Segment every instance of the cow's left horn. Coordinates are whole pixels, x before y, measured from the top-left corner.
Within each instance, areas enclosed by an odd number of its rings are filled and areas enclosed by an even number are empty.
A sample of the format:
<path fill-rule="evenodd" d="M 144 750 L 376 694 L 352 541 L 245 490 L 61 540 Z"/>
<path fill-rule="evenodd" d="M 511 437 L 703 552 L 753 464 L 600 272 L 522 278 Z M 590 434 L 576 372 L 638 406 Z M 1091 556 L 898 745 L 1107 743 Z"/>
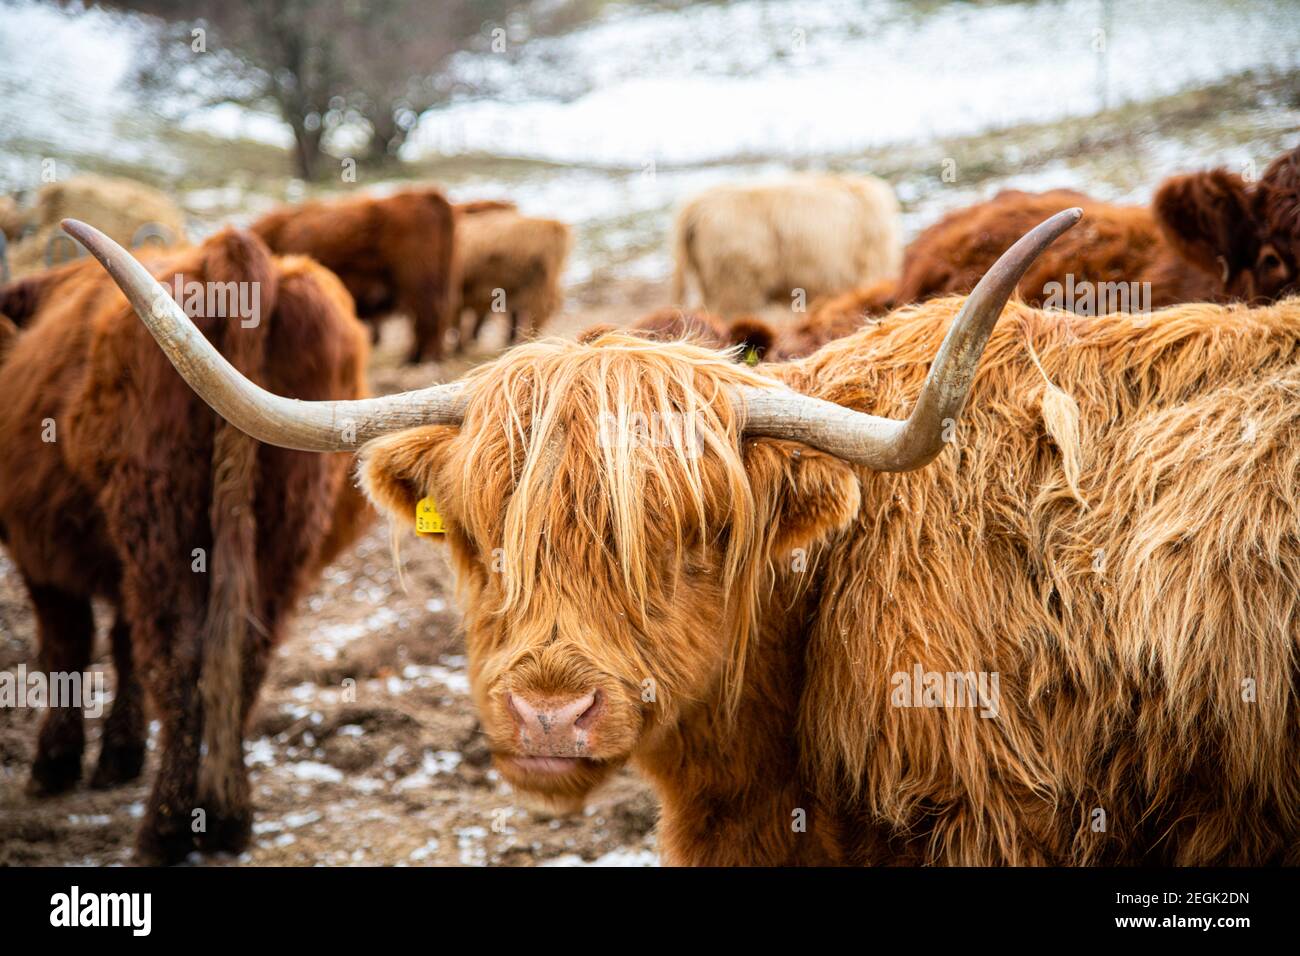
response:
<path fill-rule="evenodd" d="M 905 421 L 878 417 L 785 389 L 749 386 L 741 387 L 745 434 L 796 440 L 852 463 L 883 471 L 907 471 L 926 465 L 943 449 L 945 424 L 956 420 L 966 401 L 980 357 L 1001 311 L 1027 269 L 1052 242 L 1079 221 L 1083 211 L 1078 207 L 1059 212 L 1023 236 L 997 260 L 972 291 L 945 337 L 910 416 Z"/>
<path fill-rule="evenodd" d="M 451 383 L 379 398 L 345 401 L 300 401 L 272 394 L 244 377 L 212 345 L 183 310 L 139 262 L 109 237 L 85 223 L 65 218 L 61 227 L 96 256 L 122 291 L 176 369 L 196 393 L 223 418 L 257 440 L 285 448 L 317 452 L 352 451 L 369 440 L 400 429 L 438 423 L 457 424 L 463 419 L 465 402 L 460 383 Z"/>

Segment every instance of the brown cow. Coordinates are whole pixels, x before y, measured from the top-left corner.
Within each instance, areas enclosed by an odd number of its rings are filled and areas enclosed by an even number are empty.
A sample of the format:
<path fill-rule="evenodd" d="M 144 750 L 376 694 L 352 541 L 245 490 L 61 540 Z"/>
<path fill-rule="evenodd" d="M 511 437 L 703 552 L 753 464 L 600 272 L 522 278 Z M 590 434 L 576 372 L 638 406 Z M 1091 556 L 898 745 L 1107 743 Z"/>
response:
<path fill-rule="evenodd" d="M 592 342 L 529 342 L 453 383 L 377 400 L 284 409 L 264 394 L 249 397 L 235 373 L 176 355 L 213 407 L 265 441 L 297 447 L 340 448 L 329 422 L 355 416 L 369 495 L 405 526 L 426 496 L 440 509 L 464 596 L 471 686 L 498 769 L 515 788 L 571 804 L 629 760 L 651 777 L 662 799 L 659 844 L 669 863 L 1199 864 L 1300 862 L 1300 703 L 1294 675 L 1300 648 L 1300 300 L 1257 309 L 1199 304 L 1168 310 L 1159 324 L 1123 313 L 1100 319 L 1015 305 L 994 325 L 1028 264 L 1081 213 L 1057 214 L 1014 245 L 970 295 L 907 308 L 800 361 L 747 369 L 710 350 L 614 332 Z M 166 346 L 186 327 L 184 314 L 139 310 Z M 96 240 L 97 253 L 119 270 L 124 251 Z"/>
<path fill-rule="evenodd" d="M 1300 153 L 1300 148 L 1275 159 L 1254 185 L 1223 169 L 1176 176 L 1160 185 L 1149 208 L 1102 204 L 1067 190 L 1035 195 L 1008 190 L 989 202 L 955 212 L 923 232 L 908 249 L 895 297 L 897 303 L 920 301 L 931 296 L 968 291 L 1000 252 L 1046 210 L 1073 199 L 1085 208 L 1088 224 L 1048 252 L 1022 281 L 1021 292 L 1029 304 L 1042 304 L 1051 294 L 1043 290 L 1073 274 L 1076 282 L 1151 282 L 1151 309 L 1194 301 L 1273 301 L 1300 289 Z M 1105 302 L 1099 299 L 1093 314 L 1105 313 Z"/>
<path fill-rule="evenodd" d="M 896 285 L 894 280 L 885 279 L 855 290 L 819 299 L 812 304 L 808 316 L 800 322 L 782 329 L 777 335 L 769 356 L 773 360 L 782 361 L 811 354 L 827 342 L 851 334 L 875 317 L 886 314 L 895 307 Z"/>
<path fill-rule="evenodd" d="M 441 360 L 446 333 L 450 326 L 456 285 L 454 218 L 451 205 L 436 188 L 409 189 L 380 199 L 363 196 L 316 202 L 277 210 L 256 221 L 251 227 L 276 254 L 306 253 L 336 273 L 354 297 L 358 316 L 374 323 L 398 310 L 414 318 L 414 343 L 408 359 L 412 362 Z"/>
<path fill-rule="evenodd" d="M 23 327 L 0 343 L 0 537 L 23 577 L 36 613 L 41 671 L 77 675 L 90 664 L 94 632 L 91 599 L 103 598 L 115 607 L 110 641 L 118 683 L 91 786 L 107 787 L 138 776 L 145 754 L 144 694 L 162 725 L 161 762 L 139 836 L 138 848 L 145 861 L 174 862 L 195 849 L 238 851 L 247 841 L 252 815 L 242 749 L 243 728 L 288 614 L 316 571 L 356 534 L 367 508 L 348 475 L 350 456 L 296 453 L 259 444 L 210 412 L 161 354 L 99 265 L 87 259 L 27 280 L 17 294 L 0 289 L 0 308 Z M 336 276 L 305 257 L 274 258 L 251 233 L 226 230 L 197 248 L 151 258 L 150 269 L 196 313 L 198 326 L 238 371 L 282 394 L 305 400 L 354 399 L 365 394 L 366 334 Z M 31 783 L 34 793 L 50 795 L 71 788 L 81 775 L 84 734 L 81 704 L 50 708 L 40 731 Z"/>
<path fill-rule="evenodd" d="M 777 335 L 769 324 L 757 316 L 743 316 L 730 321 L 705 311 L 665 307 L 645 315 L 627 328 L 659 342 L 690 341 L 715 349 L 736 349 L 736 358 L 752 365 L 763 359 L 771 349 Z M 595 340 L 597 328 L 584 332 L 583 339 Z M 612 330 L 611 326 L 601 328 Z"/>
<path fill-rule="evenodd" d="M 564 301 L 560 283 L 573 238 L 569 227 L 560 221 L 522 216 L 507 202 L 479 201 L 457 206 L 456 244 L 460 270 L 460 311 L 468 310 L 471 314 L 470 326 L 458 338 L 458 349 L 478 337 L 487 318 L 496 312 L 509 315 L 509 344 L 514 344 L 521 334 L 526 337 L 539 331 Z"/>
<path fill-rule="evenodd" d="M 1087 314 L 1104 314 L 1112 310 L 1109 295 L 1098 294 L 1102 283 L 1109 289 L 1121 288 L 1135 312 L 1141 304 L 1151 309 L 1192 301 L 1208 301 L 1216 297 L 1213 277 L 1194 268 L 1164 241 L 1156 215 L 1149 208 L 1102 203 L 1074 191 L 1060 190 L 1035 194 L 1006 189 L 991 200 L 950 213 L 922 232 L 908 247 L 893 299 L 899 305 L 942 295 L 969 292 L 991 265 L 1023 232 L 1052 211 L 1072 202 L 1086 210 L 1083 225 L 1045 253 L 1028 271 L 1018 290 L 1025 303 L 1070 308 L 1066 287 L 1092 290 L 1093 301 L 1069 310 Z M 1149 302 L 1130 301 L 1128 283 L 1150 283 Z"/>
<path fill-rule="evenodd" d="M 1255 303 L 1274 301 L 1300 292 L 1300 146 L 1274 159 L 1257 183 L 1249 183 L 1240 176 L 1221 169 L 1175 177 L 1165 182 L 1154 196 L 1152 205 L 1167 241 L 1187 260 L 1217 280 L 1216 297 Z"/>

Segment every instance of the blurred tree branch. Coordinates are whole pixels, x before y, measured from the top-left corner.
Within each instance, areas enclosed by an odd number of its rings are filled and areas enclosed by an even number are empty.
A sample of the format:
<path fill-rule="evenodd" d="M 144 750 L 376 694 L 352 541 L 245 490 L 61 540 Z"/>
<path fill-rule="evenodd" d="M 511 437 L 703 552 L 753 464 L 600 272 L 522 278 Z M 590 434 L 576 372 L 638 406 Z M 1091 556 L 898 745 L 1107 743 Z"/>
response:
<path fill-rule="evenodd" d="M 345 129 L 359 131 L 366 142 L 362 158 L 375 162 L 391 161 L 414 129 L 420 113 L 437 100 L 436 75 L 448 57 L 492 22 L 499 22 L 522 4 L 521 0 L 259 0 L 119 0 L 108 5 L 163 20 L 162 42 L 142 48 L 135 78 L 145 92 L 178 94 L 191 109 L 231 102 L 245 107 L 272 105 L 294 133 L 296 173 L 309 180 L 320 173 L 324 142 L 329 135 Z"/>

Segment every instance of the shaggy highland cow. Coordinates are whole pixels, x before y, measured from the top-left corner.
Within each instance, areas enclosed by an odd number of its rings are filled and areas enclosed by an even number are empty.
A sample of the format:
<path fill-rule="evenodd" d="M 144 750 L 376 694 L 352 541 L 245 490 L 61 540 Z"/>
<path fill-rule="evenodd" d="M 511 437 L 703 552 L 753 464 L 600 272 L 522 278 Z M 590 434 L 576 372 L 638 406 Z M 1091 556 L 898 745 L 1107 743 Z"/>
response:
<path fill-rule="evenodd" d="M 1017 291 L 1026 303 L 1094 315 L 1161 308 L 1195 301 L 1266 303 L 1300 292 L 1300 153 L 1300 148 L 1277 157 L 1255 184 L 1222 169 L 1171 177 L 1158 188 L 1150 208 L 1102 203 L 1067 189 L 1038 194 L 1009 190 L 986 202 L 954 211 L 921 233 L 905 252 L 898 282 L 879 282 L 814 304 L 806 321 L 781 333 L 771 355 L 776 358 L 798 357 L 858 328 L 863 322 L 903 304 L 970 291 L 988 268 L 1024 231 L 1063 205 L 1074 202 L 1085 210 L 1085 223 L 1052 247 L 1029 270 Z"/>
<path fill-rule="evenodd" d="M 314 455 L 260 444 L 213 414 L 164 358 L 108 276 L 89 259 L 28 279 L 21 291 L 0 290 L 0 308 L 22 328 L 0 331 L 0 538 L 20 571 L 36 613 L 41 670 L 47 674 L 79 674 L 90 664 L 94 634 L 91 599 L 104 598 L 115 608 L 110 640 L 118 683 L 91 786 L 107 787 L 138 777 L 146 754 L 145 697 L 161 725 L 161 763 L 140 829 L 138 847 L 144 861 L 175 862 L 194 850 L 238 852 L 249 836 L 252 813 L 242 750 L 243 731 L 269 660 L 296 600 L 318 570 L 355 536 L 369 510 L 348 476 L 351 455 Z M 335 275 L 305 257 L 274 258 L 254 235 L 228 229 L 196 248 L 152 257 L 151 293 L 174 308 L 173 292 L 196 314 L 185 332 L 240 374 L 298 400 L 358 399 L 365 394 L 366 335 Z M 40 731 L 30 787 L 38 795 L 72 788 L 81 775 L 84 733 L 81 705 L 50 707 Z M 132 275 L 149 277 L 135 262 L 126 264 Z"/>
<path fill-rule="evenodd" d="M 1151 203 L 1166 240 L 1183 258 L 1216 281 L 1215 299 L 1256 303 L 1271 302 L 1300 292 L 1300 146 L 1275 158 L 1256 183 L 1222 169 L 1175 177 L 1163 183 Z"/>
<path fill-rule="evenodd" d="M 713 349 L 736 349 L 737 358 L 750 364 L 755 364 L 764 358 L 771 349 L 777 335 L 766 322 L 754 316 L 744 316 L 728 322 L 720 317 L 707 312 L 666 307 L 647 314 L 627 328 L 631 331 L 661 342 L 690 341 Z M 584 333 L 583 339 L 594 340 L 597 336 L 595 328 Z M 614 327 L 602 327 L 609 331 Z"/>
<path fill-rule="evenodd" d="M 521 216 L 508 202 L 480 201 L 457 206 L 456 244 L 460 270 L 460 311 L 469 310 L 471 317 L 468 331 L 462 331 L 457 347 L 477 338 L 485 322 L 494 312 L 509 316 L 508 344 L 536 334 L 564 302 L 560 282 L 573 239 L 569 227 L 559 221 Z"/>
<path fill-rule="evenodd" d="M 185 215 L 172 200 L 157 190 L 128 179 L 86 174 L 42 186 L 28 208 L 7 197 L 0 201 L 0 228 L 8 239 L 7 254 L 10 280 L 40 272 L 79 254 L 81 250 L 59 229 L 63 218 L 73 217 L 101 223 L 104 232 L 123 244 L 161 243 L 167 245 L 186 244 Z"/>
<path fill-rule="evenodd" d="M 454 255 L 455 224 L 451 205 L 437 189 L 428 188 L 403 191 L 383 198 L 361 197 L 315 202 L 277 210 L 256 221 L 251 227 L 276 254 L 307 254 L 337 274 L 353 296 L 358 316 L 377 325 L 379 320 L 399 310 L 412 316 L 414 327 L 414 343 L 408 359 L 412 363 L 442 359 L 445 335 L 451 324 L 457 280 Z"/>
<path fill-rule="evenodd" d="M 688 201 L 679 212 L 675 223 L 673 301 L 685 306 L 689 282 L 695 279 L 706 309 L 727 318 L 746 313 L 756 313 L 773 301 L 789 309 L 796 295 L 808 300 L 898 274 L 902 253 L 902 231 L 898 203 L 889 185 L 873 176 L 845 177 L 804 175 L 782 183 L 718 186 Z"/>
<path fill-rule="evenodd" d="M 150 309 L 152 283 L 124 272 L 125 252 L 95 236 L 90 245 L 124 283 L 159 342 L 216 410 L 265 442 L 297 448 L 340 449 L 333 421 L 356 420 L 368 494 L 404 526 L 425 497 L 437 502 L 462 588 L 472 690 L 498 770 L 514 787 L 561 804 L 575 802 L 629 760 L 652 779 L 663 803 L 658 842 L 667 862 L 697 864 L 1199 864 L 1300 862 L 1300 709 L 1295 678 L 1300 626 L 1300 300 L 1257 309 L 1200 304 L 1167 310 L 1159 324 L 1121 313 L 1102 319 L 1012 305 L 997 319 L 1033 258 L 1081 216 L 1077 209 L 1055 215 L 1010 248 L 966 299 L 948 298 L 904 309 L 799 361 L 745 368 L 708 349 L 613 332 L 593 341 L 527 343 L 452 383 L 364 403 L 284 403 L 186 346 L 184 313 Z"/>
<path fill-rule="evenodd" d="M 852 333 L 874 317 L 888 313 L 895 305 L 896 281 L 887 278 L 858 289 L 821 299 L 813 303 L 806 318 L 798 323 L 781 329 L 777 335 L 769 358 L 779 361 L 802 357 L 815 351 L 825 343 Z"/>
<path fill-rule="evenodd" d="M 989 201 L 954 211 L 926 229 L 908 247 L 893 299 L 896 304 L 922 301 L 937 296 L 969 292 L 992 263 L 1028 228 L 1064 204 L 1072 203 L 1086 210 L 1083 223 L 1045 253 L 1028 271 L 1018 290 L 1024 302 L 1039 307 L 1051 305 L 1090 315 L 1124 310 L 1112 306 L 1117 298 L 1136 312 L 1140 307 L 1154 309 L 1191 301 L 1208 301 L 1215 297 L 1213 277 L 1192 266 L 1164 241 L 1157 216 L 1147 207 L 1104 204 L 1074 191 L 1060 190 L 1036 194 L 1007 189 Z M 1088 301 L 1067 302 L 1067 287 L 1090 292 Z M 1149 302 L 1143 289 L 1134 290 L 1130 283 L 1150 283 Z"/>

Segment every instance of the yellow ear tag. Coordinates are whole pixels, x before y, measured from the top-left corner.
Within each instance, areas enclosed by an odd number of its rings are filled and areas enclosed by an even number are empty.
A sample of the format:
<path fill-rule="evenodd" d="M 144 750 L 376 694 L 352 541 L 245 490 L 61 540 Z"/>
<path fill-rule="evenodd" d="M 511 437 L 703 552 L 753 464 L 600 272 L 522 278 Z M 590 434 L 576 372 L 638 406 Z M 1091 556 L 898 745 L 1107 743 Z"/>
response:
<path fill-rule="evenodd" d="M 421 535 L 428 534 L 444 534 L 446 530 L 442 516 L 438 511 L 432 498 L 426 497 L 418 502 L 416 510 L 416 532 Z"/>

